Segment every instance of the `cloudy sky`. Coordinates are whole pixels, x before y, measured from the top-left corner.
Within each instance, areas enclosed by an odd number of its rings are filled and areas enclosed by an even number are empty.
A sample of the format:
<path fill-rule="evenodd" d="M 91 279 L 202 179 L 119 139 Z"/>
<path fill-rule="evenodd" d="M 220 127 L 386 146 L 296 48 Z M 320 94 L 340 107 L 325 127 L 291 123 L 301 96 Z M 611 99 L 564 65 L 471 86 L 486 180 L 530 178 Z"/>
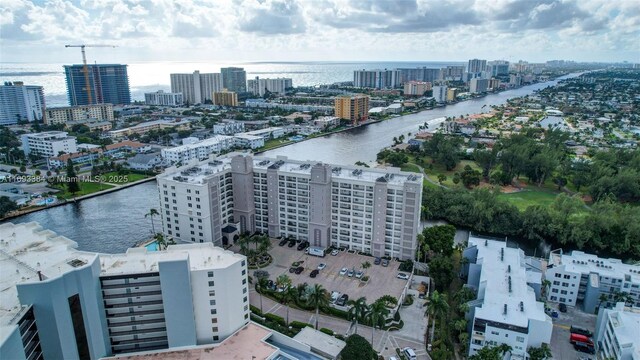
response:
<path fill-rule="evenodd" d="M 236 61 L 282 61 L 401 60 L 410 61 L 465 60 L 471 58 L 541 61 L 556 59 L 570 59 L 580 61 L 623 61 L 640 62 L 640 6 L 638 0 L 393 0 L 37 0 L 0 0 L 0 62 L 78 62 L 77 50 L 64 48 L 64 44 L 115 44 L 117 49 L 89 49 L 89 61 Z"/>

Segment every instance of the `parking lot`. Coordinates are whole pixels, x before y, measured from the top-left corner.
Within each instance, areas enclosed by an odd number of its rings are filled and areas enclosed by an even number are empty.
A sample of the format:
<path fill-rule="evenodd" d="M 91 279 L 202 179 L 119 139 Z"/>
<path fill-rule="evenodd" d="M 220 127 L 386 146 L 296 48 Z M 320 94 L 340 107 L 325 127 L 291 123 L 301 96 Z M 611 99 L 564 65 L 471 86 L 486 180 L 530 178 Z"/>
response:
<path fill-rule="evenodd" d="M 327 254 L 324 258 L 308 255 L 303 250 L 299 251 L 296 246 L 290 248 L 286 245 L 280 247 L 277 240 L 272 240 L 273 247 L 269 252 L 273 257 L 273 262 L 263 270 L 269 271 L 270 279 L 275 280 L 280 274 L 287 274 L 291 279 L 294 286 L 301 283 L 320 284 L 329 292 L 335 291 L 348 295 L 350 299 L 356 299 L 360 297 L 366 297 L 368 304 L 385 295 L 391 295 L 399 299 L 408 280 L 397 279 L 399 262 L 391 260 L 387 268 L 380 265 L 374 265 L 374 258 L 345 251 L 340 251 L 337 257 Z M 365 283 L 355 277 L 339 274 L 342 268 L 359 270 L 363 270 L 365 276 L 369 276 L 369 281 Z M 290 273 L 289 269 L 292 263 L 301 261 L 304 271 L 300 274 Z M 317 269 L 319 263 L 325 263 L 326 267 L 314 278 L 310 277 L 311 270 Z M 367 269 L 362 269 L 362 264 L 368 261 L 372 265 Z"/>
<path fill-rule="evenodd" d="M 576 308 L 568 307 L 567 312 L 563 313 L 558 311 L 559 317 L 553 319 L 554 326 L 550 345 L 553 357 L 553 359 L 562 360 L 573 360 L 585 358 L 590 359 L 596 359 L 595 355 L 592 355 L 576 351 L 570 341 L 570 327 L 573 325 L 581 327 L 594 332 L 596 320 L 596 315 L 585 313 Z M 549 303 L 552 308 L 557 309 L 557 305 Z"/>

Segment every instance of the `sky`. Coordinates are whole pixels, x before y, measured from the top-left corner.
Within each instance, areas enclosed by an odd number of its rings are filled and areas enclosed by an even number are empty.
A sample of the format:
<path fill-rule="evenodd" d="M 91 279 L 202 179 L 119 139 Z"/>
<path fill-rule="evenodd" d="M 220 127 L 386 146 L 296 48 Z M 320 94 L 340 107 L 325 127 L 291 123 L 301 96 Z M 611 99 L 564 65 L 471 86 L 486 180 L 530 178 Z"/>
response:
<path fill-rule="evenodd" d="M 640 62 L 640 0 L 405 0 L 50 0 L 0 0 L 0 62 L 60 63 L 79 62 L 78 49 L 65 49 L 64 44 L 110 44 L 117 48 L 87 48 L 88 61 L 104 62 L 115 59 L 119 62 L 176 61 L 194 62 L 208 61 L 464 61 L 471 58 L 539 62 L 556 59 L 607 62 Z"/>

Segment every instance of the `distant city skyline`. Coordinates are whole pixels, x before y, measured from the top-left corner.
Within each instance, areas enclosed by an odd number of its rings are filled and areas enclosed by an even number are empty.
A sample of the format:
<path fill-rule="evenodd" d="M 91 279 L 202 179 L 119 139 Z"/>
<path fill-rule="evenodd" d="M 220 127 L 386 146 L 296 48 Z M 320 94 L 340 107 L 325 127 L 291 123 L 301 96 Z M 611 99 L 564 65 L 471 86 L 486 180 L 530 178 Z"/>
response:
<path fill-rule="evenodd" d="M 78 49 L 64 49 L 65 44 L 114 44 L 117 48 L 88 48 L 88 62 L 195 61 L 229 61 L 238 63 L 257 61 L 403 61 L 434 60 L 465 61 L 472 58 L 538 62 L 557 59 L 592 62 L 640 62 L 640 12 L 635 0 L 609 1 L 605 0 L 571 1 L 554 0 L 524 1 L 497 0 L 489 2 L 478 0 L 409 1 L 367 0 L 362 1 L 334 0 L 311 1 L 277 0 L 211 1 L 115 0 L 23 1 L 4 2 L 0 14 L 0 46 L 3 62 L 79 63 L 80 55 Z"/>

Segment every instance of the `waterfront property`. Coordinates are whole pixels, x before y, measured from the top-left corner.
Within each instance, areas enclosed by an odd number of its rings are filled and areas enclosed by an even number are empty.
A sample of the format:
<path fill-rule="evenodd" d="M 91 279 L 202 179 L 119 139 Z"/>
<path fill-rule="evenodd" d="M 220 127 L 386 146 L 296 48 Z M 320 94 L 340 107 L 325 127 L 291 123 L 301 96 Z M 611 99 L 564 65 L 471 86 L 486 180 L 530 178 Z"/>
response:
<path fill-rule="evenodd" d="M 68 101 L 71 106 L 109 103 L 112 104 L 130 104 L 131 98 L 127 69 L 127 65 L 115 64 L 91 64 L 87 65 L 77 64 L 64 66 L 66 78 L 67 91 Z M 88 68 L 88 78 L 84 71 L 85 66 Z M 87 85 L 87 78 L 89 82 Z"/>
<path fill-rule="evenodd" d="M 544 311 L 544 304 L 536 300 L 539 296 L 542 274 L 533 260 L 525 258 L 523 250 L 507 247 L 505 242 L 470 236 L 467 249 L 462 254 L 469 262 L 464 272 L 468 277 L 467 285 L 477 292 L 476 300 L 470 302 L 467 317 L 471 326 L 470 335 L 469 357 L 485 346 L 496 346 L 502 344 L 511 346 L 511 359 L 526 359 L 528 347 L 540 347 L 543 343 L 550 344 L 553 326 L 551 319 Z"/>
<path fill-rule="evenodd" d="M 599 358 L 613 359 L 618 360 L 635 360 L 640 359 L 640 308 L 625 307 L 625 303 L 619 302 L 614 308 L 608 309 L 603 309 L 599 311 L 596 325 L 594 340 Z"/>
<path fill-rule="evenodd" d="M 92 122 L 101 121 L 106 121 L 110 122 L 114 121 L 113 104 L 94 104 L 92 105 L 83 105 L 63 107 L 47 108 L 45 122 L 47 124 L 66 124 L 70 122 L 87 121 L 92 119 Z"/>
<path fill-rule="evenodd" d="M 335 97 L 334 112 L 336 117 L 346 120 L 351 121 L 353 125 L 357 125 L 361 122 L 368 120 L 369 102 L 370 98 L 368 95 L 359 94 L 355 95 L 346 95 Z"/>
<path fill-rule="evenodd" d="M 5 82 L 4 85 L 0 85 L 0 125 L 8 125 L 15 124 L 21 121 L 26 121 L 31 122 L 45 118 L 45 100 L 42 86 L 37 86 L 25 85 L 21 82 Z"/>
<path fill-rule="evenodd" d="M 0 226 L 0 257 L 3 275 L 1 281 L 3 290 L 0 294 L 0 354 L 6 359 L 95 359 L 125 353 L 218 343 L 249 323 L 248 283 L 246 257 L 215 247 L 211 243 L 173 245 L 162 251 L 149 251 L 145 248 L 131 248 L 124 254 L 107 255 L 77 250 L 77 243 L 52 231 L 44 230 L 36 223 L 17 224 L 5 223 Z"/>
<path fill-rule="evenodd" d="M 189 242 L 210 242 L 219 245 L 229 243 L 228 235 L 237 229 L 241 232 L 261 231 L 272 237 L 289 237 L 310 242 L 312 246 L 326 248 L 330 246 L 345 247 L 377 256 L 389 256 L 413 260 L 416 246 L 422 191 L 422 175 L 402 172 L 395 168 L 382 170 L 348 166 L 338 166 L 309 161 L 296 161 L 284 157 L 272 158 L 254 157 L 244 154 L 232 154 L 217 159 L 170 169 L 158 177 L 164 234 L 177 240 Z"/>
<path fill-rule="evenodd" d="M 77 145 L 76 138 L 72 136 L 69 136 L 67 132 L 57 131 L 48 131 L 45 132 L 25 134 L 21 136 L 23 152 L 27 155 L 33 154 L 37 156 L 46 158 L 58 155 L 60 152 L 65 153 L 73 153 L 77 151 Z"/>
<path fill-rule="evenodd" d="M 581 307 L 585 312 L 594 313 L 598 307 L 610 307 L 619 301 L 625 301 L 634 306 L 640 307 L 640 265 L 632 265 L 624 264 L 618 259 L 606 259 L 579 251 L 573 251 L 566 255 L 559 249 L 550 253 L 547 270 L 545 276 L 550 283 L 547 293 L 547 300 L 571 306 Z"/>

